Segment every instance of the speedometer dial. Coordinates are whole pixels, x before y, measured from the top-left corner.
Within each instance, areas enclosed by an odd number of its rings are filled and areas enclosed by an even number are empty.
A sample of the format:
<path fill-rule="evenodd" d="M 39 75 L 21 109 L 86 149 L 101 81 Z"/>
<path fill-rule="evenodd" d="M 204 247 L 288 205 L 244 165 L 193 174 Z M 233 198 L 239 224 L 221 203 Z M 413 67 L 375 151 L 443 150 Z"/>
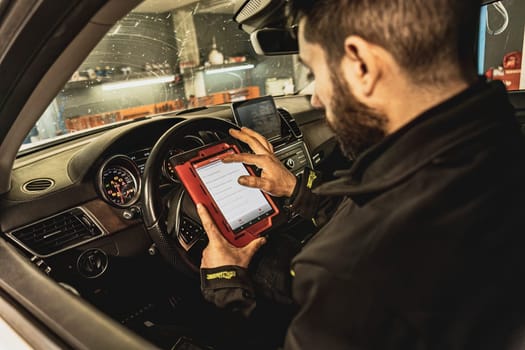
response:
<path fill-rule="evenodd" d="M 133 161 L 129 157 L 121 155 L 117 155 L 106 161 L 99 171 L 97 179 L 99 191 L 102 196 L 109 203 L 117 207 L 124 208 L 134 204 L 138 199 L 140 195 L 140 171 Z"/>
<path fill-rule="evenodd" d="M 106 198 L 118 206 L 125 206 L 131 203 L 136 198 L 137 192 L 137 184 L 136 180 L 129 170 L 119 166 L 113 166 L 115 167 L 110 167 L 103 172 L 102 177 L 102 183 Z"/>

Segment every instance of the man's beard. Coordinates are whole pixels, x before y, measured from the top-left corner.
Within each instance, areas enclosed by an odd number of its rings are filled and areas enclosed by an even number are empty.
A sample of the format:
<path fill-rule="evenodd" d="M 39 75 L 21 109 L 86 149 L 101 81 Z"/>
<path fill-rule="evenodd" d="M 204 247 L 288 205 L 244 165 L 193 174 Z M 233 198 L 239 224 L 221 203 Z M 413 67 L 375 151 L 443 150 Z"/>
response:
<path fill-rule="evenodd" d="M 342 75 L 332 74 L 333 96 L 331 103 L 331 108 L 333 115 L 333 120 L 327 120 L 330 127 L 335 134 L 341 148 L 344 154 L 347 158 L 354 159 L 367 149 L 381 141 L 386 135 L 386 129 L 388 121 L 386 116 L 372 109 L 358 101 L 350 89 L 346 81 L 339 77 Z"/>

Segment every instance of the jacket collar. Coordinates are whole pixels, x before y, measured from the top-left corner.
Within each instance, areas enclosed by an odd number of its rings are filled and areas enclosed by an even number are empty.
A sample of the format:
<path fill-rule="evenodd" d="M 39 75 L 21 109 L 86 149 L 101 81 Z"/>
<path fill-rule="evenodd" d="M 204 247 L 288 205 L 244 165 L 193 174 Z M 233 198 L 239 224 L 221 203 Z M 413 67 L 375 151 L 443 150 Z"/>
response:
<path fill-rule="evenodd" d="M 354 163 L 350 170 L 336 172 L 336 176 L 340 178 L 319 187 L 314 192 L 325 195 L 347 195 L 356 201 L 363 202 L 395 186 L 441 154 L 492 128 L 503 120 L 516 123 L 513 117 L 513 108 L 508 100 L 504 86 L 499 82 L 493 82 L 487 83 L 483 79 L 452 98 L 425 112 L 391 135 L 359 156 Z"/>

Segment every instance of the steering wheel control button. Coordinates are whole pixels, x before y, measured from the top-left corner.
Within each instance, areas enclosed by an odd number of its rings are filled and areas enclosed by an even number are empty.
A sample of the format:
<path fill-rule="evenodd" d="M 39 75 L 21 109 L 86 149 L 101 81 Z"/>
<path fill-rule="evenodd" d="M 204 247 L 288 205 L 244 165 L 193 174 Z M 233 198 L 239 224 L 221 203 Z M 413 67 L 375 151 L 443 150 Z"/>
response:
<path fill-rule="evenodd" d="M 81 275 L 87 278 L 94 278 L 98 277 L 104 273 L 108 266 L 108 258 L 105 252 L 96 248 L 85 250 L 80 256 L 77 261 L 77 269 Z"/>
<path fill-rule="evenodd" d="M 186 218 L 183 218 L 180 224 L 179 233 L 186 244 L 190 244 L 200 237 L 204 234 L 202 227 L 194 222 Z"/>

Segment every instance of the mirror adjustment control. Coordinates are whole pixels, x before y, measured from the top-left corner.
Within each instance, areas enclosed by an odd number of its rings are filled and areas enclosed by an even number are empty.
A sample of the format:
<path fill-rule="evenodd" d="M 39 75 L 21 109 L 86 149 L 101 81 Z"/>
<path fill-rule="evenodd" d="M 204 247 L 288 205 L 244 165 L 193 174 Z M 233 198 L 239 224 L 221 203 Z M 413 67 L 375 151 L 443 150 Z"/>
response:
<path fill-rule="evenodd" d="M 77 261 L 77 269 L 81 275 L 87 278 L 95 278 L 103 274 L 106 270 L 108 266 L 108 257 L 105 252 L 99 249 L 95 248 L 93 249 L 89 249 L 83 252 L 79 257 Z"/>

